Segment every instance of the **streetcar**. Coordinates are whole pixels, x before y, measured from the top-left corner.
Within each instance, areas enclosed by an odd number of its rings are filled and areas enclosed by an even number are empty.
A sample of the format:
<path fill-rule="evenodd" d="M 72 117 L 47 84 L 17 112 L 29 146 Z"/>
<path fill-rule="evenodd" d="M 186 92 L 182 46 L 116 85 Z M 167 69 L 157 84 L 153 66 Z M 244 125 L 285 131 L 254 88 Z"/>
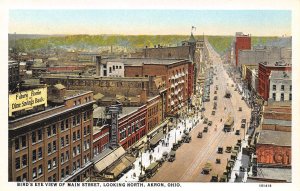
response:
<path fill-rule="evenodd" d="M 230 132 L 234 124 L 234 118 L 230 116 L 229 115 L 224 125 L 224 129 L 222 129 L 226 132 Z"/>

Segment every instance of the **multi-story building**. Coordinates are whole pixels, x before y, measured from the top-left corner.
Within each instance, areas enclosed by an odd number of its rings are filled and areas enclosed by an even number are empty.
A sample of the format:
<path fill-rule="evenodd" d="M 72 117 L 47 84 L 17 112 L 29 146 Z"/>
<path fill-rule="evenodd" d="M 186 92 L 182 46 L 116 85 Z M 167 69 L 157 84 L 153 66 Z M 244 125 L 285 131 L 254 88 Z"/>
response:
<path fill-rule="evenodd" d="M 97 56 L 96 63 L 96 75 L 102 77 L 124 77 L 124 63 L 121 62 L 107 61 L 105 59 L 101 59 L 101 57 L 99 56 Z"/>
<path fill-rule="evenodd" d="M 239 55 L 239 51 L 242 50 L 251 49 L 251 37 L 250 35 L 246 35 L 241 32 L 237 32 L 236 34 L 235 43 L 235 59 L 236 61 L 235 66 L 238 66 L 239 65 L 238 61 Z"/>
<path fill-rule="evenodd" d="M 109 146 L 109 127 L 111 127 L 107 124 L 105 124 L 101 126 L 97 126 L 97 122 L 93 127 L 93 152 L 94 156 L 95 156 L 106 150 Z"/>
<path fill-rule="evenodd" d="M 259 78 L 258 87 L 258 94 L 266 101 L 268 101 L 270 93 L 270 76 L 272 71 L 291 71 L 292 69 L 291 64 L 288 64 L 283 61 L 278 61 L 274 63 L 262 62 L 264 63 L 259 63 L 258 74 L 258 80 Z M 289 88 L 288 86 L 287 88 Z"/>
<path fill-rule="evenodd" d="M 271 71 L 270 78 L 270 83 L 269 100 L 267 101 L 291 101 L 292 99 L 292 72 L 290 71 Z"/>
<path fill-rule="evenodd" d="M 13 92 L 17 91 L 17 88 L 20 81 L 19 70 L 19 63 L 15 61 L 9 61 L 8 64 L 9 71 L 8 72 L 9 80 L 8 78 L 9 86 L 9 91 Z"/>
<path fill-rule="evenodd" d="M 88 181 L 90 171 L 92 164 L 90 161 L 93 156 L 92 144 L 93 142 L 93 112 L 93 92 L 66 90 L 63 85 L 58 85 L 53 88 L 48 89 L 48 98 L 47 93 L 43 93 L 44 89 L 30 90 L 16 93 L 10 95 L 10 115 L 8 131 L 9 131 L 9 149 L 8 157 L 9 181 L 35 181 L 39 182 L 64 181 Z M 35 113 L 25 114 L 18 116 L 17 110 L 24 110 L 40 104 L 44 105 L 44 111 L 39 111 Z"/>

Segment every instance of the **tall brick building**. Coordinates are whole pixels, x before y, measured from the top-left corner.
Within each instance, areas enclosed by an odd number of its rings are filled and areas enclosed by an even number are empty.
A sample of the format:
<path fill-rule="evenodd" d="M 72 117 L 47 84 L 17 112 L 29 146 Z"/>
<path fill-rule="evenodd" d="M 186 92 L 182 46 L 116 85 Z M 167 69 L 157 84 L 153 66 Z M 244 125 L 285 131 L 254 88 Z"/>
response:
<path fill-rule="evenodd" d="M 90 170 L 92 165 L 91 160 L 93 156 L 92 151 L 93 131 L 92 114 L 93 106 L 92 92 L 66 90 L 64 86 L 59 85 L 54 88 L 49 90 L 54 96 L 48 96 L 48 106 L 42 111 L 21 116 L 14 115 L 14 118 L 9 119 L 8 136 L 9 134 L 9 150 L 8 157 L 9 181 L 35 181 L 40 182 L 73 181 L 87 181 L 89 178 Z"/>
<path fill-rule="evenodd" d="M 239 52 L 240 50 L 244 50 L 251 49 L 251 36 L 249 35 L 245 35 L 241 32 L 237 32 L 236 34 L 235 43 L 235 54 L 236 66 L 238 66 L 239 65 L 238 60 L 239 56 Z"/>
<path fill-rule="evenodd" d="M 258 72 L 258 80 L 259 78 L 258 85 L 258 94 L 266 101 L 267 101 L 269 97 L 270 87 L 270 76 L 272 71 L 291 71 L 292 69 L 291 65 L 286 63 L 283 61 L 278 61 L 274 63 L 262 62 L 264 63 L 259 63 Z"/>

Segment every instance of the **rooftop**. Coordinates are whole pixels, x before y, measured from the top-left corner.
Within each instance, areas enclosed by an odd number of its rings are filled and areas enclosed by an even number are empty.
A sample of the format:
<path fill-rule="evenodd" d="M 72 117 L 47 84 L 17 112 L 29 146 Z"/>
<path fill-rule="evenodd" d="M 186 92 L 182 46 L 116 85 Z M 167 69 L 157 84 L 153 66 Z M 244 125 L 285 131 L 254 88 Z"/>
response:
<path fill-rule="evenodd" d="M 249 179 L 250 181 L 247 180 L 247 182 L 257 182 L 254 180 L 259 179 L 263 179 L 282 180 L 286 180 L 287 182 L 291 182 L 292 180 L 292 170 L 289 168 L 265 168 L 259 167 L 258 170 L 257 177 L 256 175 L 255 179 Z M 258 182 L 262 182 L 260 181 L 258 180 Z M 253 180 L 255 181 L 252 181 Z"/>
<path fill-rule="evenodd" d="M 288 63 L 284 60 L 278 60 L 280 61 L 272 62 L 273 63 L 267 62 L 260 62 L 259 65 L 262 65 L 268 67 L 290 67 L 293 65 Z"/>
<path fill-rule="evenodd" d="M 281 79 L 288 80 L 292 80 L 292 72 L 290 71 L 271 71 L 270 78 L 271 79 Z"/>
<path fill-rule="evenodd" d="M 274 125 L 289 126 L 291 126 L 291 121 L 285 120 L 271 119 L 264 119 L 262 123 L 265 125 L 265 124 Z"/>
<path fill-rule="evenodd" d="M 149 58 L 105 58 L 100 61 L 102 62 L 121 62 L 125 64 L 125 65 L 132 66 L 142 66 L 143 64 L 156 65 L 170 65 L 184 61 L 188 61 L 189 60 L 181 59 L 167 59 Z"/>
<path fill-rule="evenodd" d="M 258 140 L 257 144 L 267 144 L 283 146 L 291 146 L 291 132 L 278 131 L 266 130 L 261 130 Z"/>

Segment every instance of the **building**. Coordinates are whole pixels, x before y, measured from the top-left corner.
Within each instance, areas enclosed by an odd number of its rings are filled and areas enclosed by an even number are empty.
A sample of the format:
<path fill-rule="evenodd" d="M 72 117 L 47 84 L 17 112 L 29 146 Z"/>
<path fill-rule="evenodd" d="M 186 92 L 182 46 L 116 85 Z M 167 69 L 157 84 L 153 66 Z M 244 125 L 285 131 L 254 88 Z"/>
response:
<path fill-rule="evenodd" d="M 20 79 L 19 70 L 19 63 L 15 61 L 8 61 L 8 74 L 9 80 L 8 78 L 9 86 L 9 90 L 10 92 L 14 92 L 17 91 L 17 90 L 19 86 Z"/>
<path fill-rule="evenodd" d="M 108 149 L 109 145 L 109 125 L 107 124 L 101 125 L 103 126 L 98 126 L 94 124 L 93 129 L 93 155 L 95 156 L 99 154 Z"/>
<path fill-rule="evenodd" d="M 99 56 L 97 56 L 96 59 L 96 75 L 102 77 L 124 77 L 124 63 L 116 61 L 108 61 L 104 59 L 100 59 L 102 58 Z"/>
<path fill-rule="evenodd" d="M 47 88 L 36 89 L 10 94 L 10 116 L 8 128 L 9 140 L 8 138 L 9 152 L 8 157 L 9 181 L 51 182 L 64 181 L 88 181 L 92 164 L 91 160 L 93 156 L 93 131 L 92 126 L 93 112 L 93 106 L 92 92 L 68 90 L 60 84 L 49 88 L 47 94 Z M 30 110 L 32 106 L 38 106 L 43 105 L 44 110 L 33 113 L 25 113 L 18 114 L 17 110 Z M 16 106 L 21 103 L 27 103 L 22 105 Z"/>
<path fill-rule="evenodd" d="M 251 37 L 248 33 L 248 35 L 245 35 L 241 32 L 237 32 L 235 38 L 236 36 L 235 41 L 235 57 L 236 61 L 235 65 L 236 67 L 239 66 L 239 59 L 238 61 L 239 56 L 239 52 L 240 50 L 244 50 L 251 49 Z"/>
<path fill-rule="evenodd" d="M 259 81 L 258 84 L 258 94 L 266 101 L 268 101 L 270 93 L 270 76 L 272 71 L 291 71 L 292 69 L 291 64 L 289 64 L 283 61 L 278 61 L 274 63 L 262 62 L 264 63 L 259 63 L 258 73 L 258 77 Z"/>
<path fill-rule="evenodd" d="M 292 101 L 292 72 L 290 71 L 271 71 L 270 77 L 269 78 L 270 82 L 270 86 L 269 97 L 268 101 Z"/>

